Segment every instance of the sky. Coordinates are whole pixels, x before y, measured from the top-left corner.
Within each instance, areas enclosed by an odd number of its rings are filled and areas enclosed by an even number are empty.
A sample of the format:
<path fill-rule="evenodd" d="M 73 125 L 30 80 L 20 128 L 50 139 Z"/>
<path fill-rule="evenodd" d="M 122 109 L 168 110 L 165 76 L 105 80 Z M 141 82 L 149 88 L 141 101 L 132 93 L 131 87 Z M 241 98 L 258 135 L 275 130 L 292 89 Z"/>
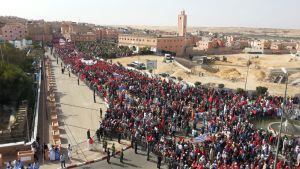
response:
<path fill-rule="evenodd" d="M 177 16 L 181 10 L 185 10 L 188 16 L 188 26 L 215 27 L 250 27 L 273 28 L 285 28 L 300 29 L 300 16 L 298 11 L 300 10 L 300 0 L 0 0 L 0 15 L 5 16 L 16 16 L 28 19 L 43 19 L 47 21 L 69 21 L 95 23 L 101 25 L 140 25 L 163 26 L 176 26 L 177 22 Z"/>

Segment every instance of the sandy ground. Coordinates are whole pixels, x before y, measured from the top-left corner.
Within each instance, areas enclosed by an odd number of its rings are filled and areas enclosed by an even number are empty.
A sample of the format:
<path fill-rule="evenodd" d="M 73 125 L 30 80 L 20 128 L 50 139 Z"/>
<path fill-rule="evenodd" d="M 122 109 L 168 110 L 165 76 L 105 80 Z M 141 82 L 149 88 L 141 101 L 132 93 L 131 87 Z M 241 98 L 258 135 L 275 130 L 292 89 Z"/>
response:
<path fill-rule="evenodd" d="M 296 60 L 290 55 L 259 55 L 259 59 L 255 57 L 258 55 L 240 54 L 234 55 L 227 55 L 227 62 L 217 61 L 211 66 L 219 70 L 219 71 L 215 73 L 210 72 L 198 67 L 194 69 L 192 74 L 187 72 L 183 69 L 174 63 L 163 63 L 163 57 L 151 55 L 141 56 L 127 57 L 123 58 L 113 59 L 113 62 L 119 62 L 124 65 L 126 65 L 134 61 L 139 61 L 145 63 L 147 59 L 152 60 L 157 60 L 158 69 L 154 71 L 155 74 L 164 73 L 162 72 L 168 73 L 172 76 L 178 77 L 182 77 L 186 81 L 193 83 L 199 81 L 203 84 L 213 84 L 217 85 L 223 83 L 226 88 L 234 89 L 241 88 L 245 88 L 245 79 L 247 72 L 247 65 L 248 57 L 250 56 L 251 65 L 249 71 L 247 86 L 247 90 L 254 90 L 258 86 L 266 86 L 270 90 L 268 90 L 271 95 L 284 95 L 285 84 L 278 84 L 269 82 L 268 77 L 270 69 L 275 68 L 287 67 L 288 68 L 300 68 L 300 59 Z M 291 96 L 300 95 L 300 85 L 296 86 L 288 85 L 288 90 L 287 94 Z M 290 79 L 292 80 L 300 78 L 300 72 L 290 75 Z M 204 76 L 199 76 L 199 73 L 204 73 Z"/>
<path fill-rule="evenodd" d="M 299 37 L 300 35 L 300 30 L 298 29 L 286 29 L 266 28 L 260 28 L 240 27 L 206 27 L 188 26 L 187 31 L 189 32 L 193 32 L 198 30 L 202 31 L 213 32 L 234 33 L 241 33 L 249 35 L 259 35 L 263 36 L 267 35 L 285 37 Z M 169 32 L 177 32 L 179 27 L 175 26 L 158 26 L 138 25 L 119 25 L 122 26 L 128 26 L 133 28 L 140 29 L 145 30 L 143 29 L 155 30 L 159 30 Z"/>

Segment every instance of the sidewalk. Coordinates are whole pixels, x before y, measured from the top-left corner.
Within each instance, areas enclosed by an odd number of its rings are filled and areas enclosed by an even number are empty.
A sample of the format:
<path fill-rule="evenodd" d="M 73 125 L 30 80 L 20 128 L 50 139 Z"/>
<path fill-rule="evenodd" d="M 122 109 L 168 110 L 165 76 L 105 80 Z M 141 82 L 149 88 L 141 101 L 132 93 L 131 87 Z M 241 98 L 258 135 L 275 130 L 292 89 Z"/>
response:
<path fill-rule="evenodd" d="M 70 165 L 92 161 L 96 159 L 101 159 L 107 155 L 102 150 L 102 144 L 97 144 L 97 150 L 89 151 L 87 148 L 87 131 L 89 128 L 92 136 L 94 136 L 96 131 L 99 127 L 99 121 L 101 121 L 99 108 L 102 108 L 103 112 L 103 116 L 107 108 L 106 104 L 103 100 L 98 97 L 96 99 L 96 103 L 94 103 L 93 97 L 93 93 L 81 80 L 79 86 L 77 83 L 77 77 L 72 73 L 70 78 L 67 70 L 63 75 L 61 72 L 61 59 L 57 65 L 55 57 L 51 56 L 52 63 L 57 89 L 56 98 L 60 109 L 58 113 L 59 127 L 60 135 L 63 151 L 66 155 L 67 153 L 66 149 L 69 143 L 72 147 L 72 157 L 71 161 L 67 161 L 67 166 Z M 127 147 L 131 143 L 128 141 L 122 140 L 120 145 L 116 140 L 108 141 L 108 147 L 109 149 L 114 142 L 117 152 L 122 148 Z M 58 161 L 56 162 L 45 161 L 44 165 L 42 165 L 42 168 L 53 169 L 59 168 L 60 164 Z M 52 144 L 51 135 L 50 137 L 49 143 Z M 50 56 L 50 52 L 47 52 L 46 55 Z M 50 127 L 49 133 L 52 132 Z"/>

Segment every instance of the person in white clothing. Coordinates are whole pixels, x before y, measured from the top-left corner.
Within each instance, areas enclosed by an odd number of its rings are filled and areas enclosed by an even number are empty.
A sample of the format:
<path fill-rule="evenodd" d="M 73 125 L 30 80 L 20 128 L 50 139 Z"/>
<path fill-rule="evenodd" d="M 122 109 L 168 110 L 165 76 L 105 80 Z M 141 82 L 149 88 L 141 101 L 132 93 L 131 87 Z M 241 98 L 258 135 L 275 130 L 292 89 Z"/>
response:
<path fill-rule="evenodd" d="M 71 159 L 72 149 L 70 144 L 68 144 L 68 148 L 67 149 L 68 153 L 67 154 L 69 159 Z"/>

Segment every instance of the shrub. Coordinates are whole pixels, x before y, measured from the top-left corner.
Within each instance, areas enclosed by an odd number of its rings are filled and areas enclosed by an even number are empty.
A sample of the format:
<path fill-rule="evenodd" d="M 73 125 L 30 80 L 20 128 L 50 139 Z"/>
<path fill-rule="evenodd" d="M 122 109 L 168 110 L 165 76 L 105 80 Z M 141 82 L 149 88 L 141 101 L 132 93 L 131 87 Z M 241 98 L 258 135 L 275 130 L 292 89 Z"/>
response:
<path fill-rule="evenodd" d="M 268 90 L 268 88 L 263 86 L 258 86 L 257 88 L 256 86 L 256 91 L 258 95 L 262 95 L 266 94 L 266 93 Z"/>
<path fill-rule="evenodd" d="M 245 92 L 244 89 L 240 88 L 237 88 L 236 92 L 237 94 L 241 94 Z"/>
<path fill-rule="evenodd" d="M 202 83 L 198 81 L 193 84 L 196 86 L 200 86 L 201 84 Z"/>
<path fill-rule="evenodd" d="M 180 81 L 182 81 L 184 79 L 181 77 L 176 78 Z"/>
<path fill-rule="evenodd" d="M 219 84 L 218 87 L 219 88 L 221 89 L 225 87 L 225 85 L 223 84 Z"/>

